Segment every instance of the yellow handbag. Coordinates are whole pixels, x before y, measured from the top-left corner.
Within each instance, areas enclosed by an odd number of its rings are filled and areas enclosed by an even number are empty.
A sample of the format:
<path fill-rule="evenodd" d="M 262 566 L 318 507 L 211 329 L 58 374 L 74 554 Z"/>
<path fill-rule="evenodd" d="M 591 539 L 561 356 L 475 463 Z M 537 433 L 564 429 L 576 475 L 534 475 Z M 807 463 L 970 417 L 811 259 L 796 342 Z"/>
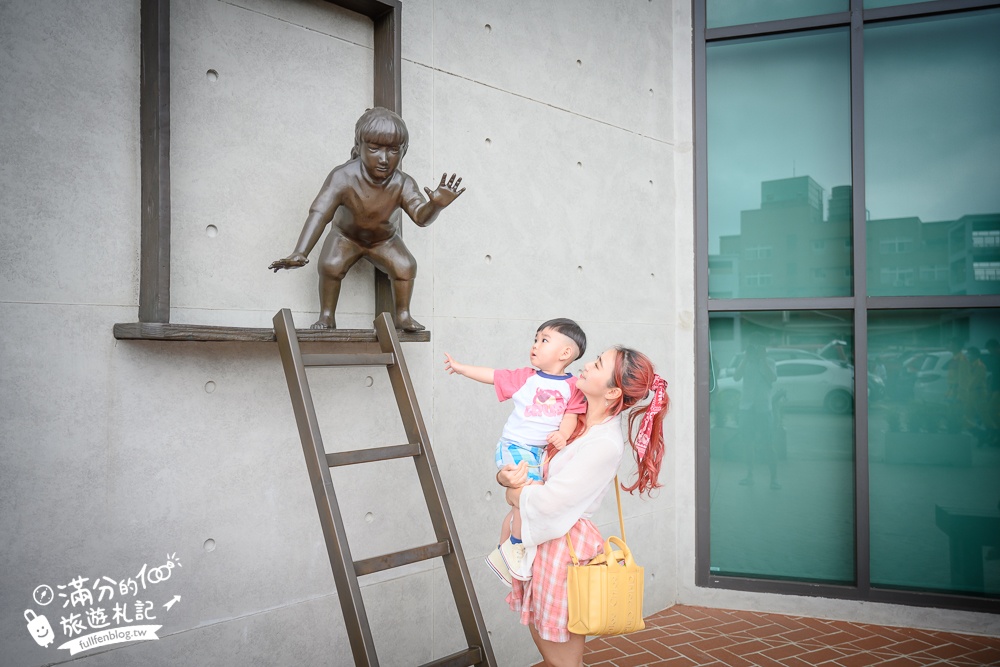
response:
<path fill-rule="evenodd" d="M 568 632 L 581 635 L 611 635 L 624 634 L 645 629 L 642 613 L 644 582 L 644 569 L 636 564 L 626 542 L 618 479 L 616 475 L 615 486 L 622 537 L 609 536 L 602 553 L 585 565 L 580 565 L 569 535 L 567 537 L 572 563 L 568 568 L 567 582 L 569 619 Z"/>

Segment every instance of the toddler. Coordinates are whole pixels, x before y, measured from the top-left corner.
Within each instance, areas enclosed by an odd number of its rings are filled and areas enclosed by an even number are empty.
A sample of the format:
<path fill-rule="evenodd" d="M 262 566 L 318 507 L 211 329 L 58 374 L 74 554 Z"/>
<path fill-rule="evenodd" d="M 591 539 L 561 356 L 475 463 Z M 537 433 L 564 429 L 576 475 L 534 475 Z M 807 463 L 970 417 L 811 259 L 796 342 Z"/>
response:
<path fill-rule="evenodd" d="M 576 415 L 586 413 L 586 404 L 582 394 L 575 388 L 576 378 L 565 371 L 570 363 L 582 357 L 586 348 L 586 336 L 577 323 L 570 319 L 558 318 L 543 323 L 537 330 L 530 354 L 531 367 L 512 370 L 495 369 L 461 364 L 446 353 L 445 370 L 494 386 L 499 400 L 514 399 L 514 408 L 506 423 L 496 448 L 495 461 L 499 469 L 508 464 L 519 465 L 522 461 L 527 464 L 529 483 L 542 483 L 541 468 L 545 450 L 549 444 L 560 450 L 572 434 L 577 422 Z M 520 541 L 520 515 L 514 508 L 503 520 L 499 547 L 487 557 L 488 564 L 508 586 L 512 577 L 524 581 L 530 580 L 535 547 L 527 547 Z"/>

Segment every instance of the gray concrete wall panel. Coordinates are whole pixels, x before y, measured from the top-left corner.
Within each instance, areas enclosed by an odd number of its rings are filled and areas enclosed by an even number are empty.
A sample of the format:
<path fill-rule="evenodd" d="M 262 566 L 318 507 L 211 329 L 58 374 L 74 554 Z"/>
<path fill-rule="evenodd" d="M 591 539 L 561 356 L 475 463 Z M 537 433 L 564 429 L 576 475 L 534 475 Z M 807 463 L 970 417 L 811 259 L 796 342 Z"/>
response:
<path fill-rule="evenodd" d="M 459 78 L 440 76 L 436 79 L 435 118 L 447 134 L 438 129 L 436 153 L 442 163 L 464 160 L 470 186 L 462 212 L 476 224 L 456 225 L 435 236 L 437 256 L 450 258 L 436 266 L 437 281 L 450 285 L 435 302 L 437 312 L 468 317 L 489 317 L 500 308 L 511 317 L 544 321 L 555 303 L 570 311 L 592 307 L 593 295 L 608 290 L 608 253 L 629 259 L 615 267 L 616 298 L 601 304 L 603 318 L 627 322 L 635 318 L 662 321 L 664 309 L 649 307 L 654 296 L 668 281 L 664 260 L 657 250 L 670 242 L 671 216 L 669 205 L 672 159 L 669 145 Z M 467 103 L 482 111 L 473 115 L 464 110 Z M 502 283 L 503 291 L 489 288 Z"/>
<path fill-rule="evenodd" d="M 511 95 L 521 96 L 661 140 L 672 139 L 671 83 L 670 56 L 671 52 L 670 13 L 672 3 L 625 0 L 587 0 L 582 2 L 498 3 L 487 0 L 439 0 L 434 3 L 434 66 Z"/>
<path fill-rule="evenodd" d="M 3 65 L 0 69 L 0 116 L 3 120 L 0 151 L 0 300 L 30 303 L 80 303 L 125 304 L 137 301 L 139 227 L 135 223 L 139 213 L 138 33 L 139 19 L 137 3 L 104 2 L 6 2 L 0 3 L 0 41 Z"/>

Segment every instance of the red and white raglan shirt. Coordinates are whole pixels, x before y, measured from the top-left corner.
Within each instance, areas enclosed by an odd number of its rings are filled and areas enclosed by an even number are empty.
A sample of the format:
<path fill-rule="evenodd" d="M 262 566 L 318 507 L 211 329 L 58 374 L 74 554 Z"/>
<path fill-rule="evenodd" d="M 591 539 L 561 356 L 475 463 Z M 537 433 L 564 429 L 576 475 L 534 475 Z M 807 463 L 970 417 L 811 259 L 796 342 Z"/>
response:
<path fill-rule="evenodd" d="M 499 401 L 513 399 L 514 407 L 505 425 L 497 449 L 496 459 L 498 467 L 511 463 L 517 464 L 523 459 L 528 460 L 530 465 L 540 465 L 549 434 L 558 429 L 565 413 L 581 414 L 586 412 L 586 401 L 582 393 L 576 389 L 576 377 L 571 374 L 553 375 L 529 367 L 513 370 L 498 369 L 494 371 L 494 385 Z M 529 477 L 540 480 L 540 469 L 529 469 Z"/>

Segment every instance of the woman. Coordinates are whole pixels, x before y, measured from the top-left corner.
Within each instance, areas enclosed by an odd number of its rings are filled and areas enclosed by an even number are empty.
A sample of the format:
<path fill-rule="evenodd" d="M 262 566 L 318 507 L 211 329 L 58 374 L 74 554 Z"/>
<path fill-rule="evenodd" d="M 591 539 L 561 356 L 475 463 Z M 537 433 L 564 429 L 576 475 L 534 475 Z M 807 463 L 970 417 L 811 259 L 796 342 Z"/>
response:
<path fill-rule="evenodd" d="M 515 581 L 507 600 L 513 610 L 520 612 L 522 624 L 529 625 L 533 639 L 547 665 L 554 667 L 577 667 L 582 666 L 585 636 L 568 633 L 566 576 L 570 558 L 565 535 L 569 533 L 581 564 L 602 552 L 602 537 L 590 519 L 599 507 L 616 474 L 624 452 L 621 413 L 629 409 L 628 442 L 638 461 L 638 479 L 625 491 L 645 493 L 659 486 L 657 479 L 663 454 L 662 422 L 667 408 L 666 383 L 657 375 L 647 356 L 627 348 L 617 347 L 604 351 L 597 359 L 586 364 L 578 379 L 577 388 L 588 398 L 587 414 L 581 415 L 570 445 L 551 456 L 546 466 L 545 484 L 525 486 L 527 467 L 508 466 L 498 472 L 497 480 L 507 488 L 507 502 L 521 511 L 522 541 L 528 546 L 537 546 L 530 582 Z M 652 390 L 654 396 L 648 405 L 638 405 Z"/>

